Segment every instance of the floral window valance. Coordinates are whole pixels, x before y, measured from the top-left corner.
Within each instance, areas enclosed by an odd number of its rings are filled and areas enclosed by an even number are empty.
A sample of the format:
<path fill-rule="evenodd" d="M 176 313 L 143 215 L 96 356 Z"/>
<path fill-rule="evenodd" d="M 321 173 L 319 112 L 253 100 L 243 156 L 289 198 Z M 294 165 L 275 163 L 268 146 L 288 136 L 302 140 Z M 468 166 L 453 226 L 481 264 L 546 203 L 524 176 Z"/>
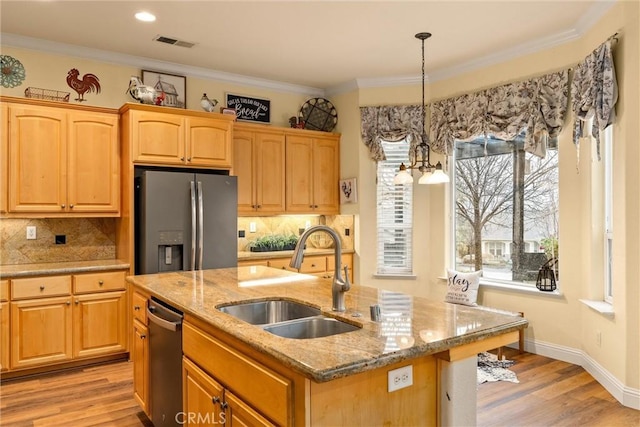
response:
<path fill-rule="evenodd" d="M 423 124 L 423 111 L 420 105 L 410 105 L 408 106 L 386 106 L 360 107 L 361 117 L 361 134 L 363 142 L 369 149 L 371 158 L 375 161 L 385 160 L 386 158 L 380 142 L 381 140 L 390 141 L 399 141 L 410 135 L 411 153 L 413 153 L 413 148 L 422 142 Z"/>
<path fill-rule="evenodd" d="M 571 86 L 572 107 L 575 117 L 573 133 L 573 140 L 578 150 L 580 138 L 592 135 L 595 140 L 599 159 L 600 159 L 599 136 L 600 132 L 615 121 L 615 105 L 617 101 L 618 91 L 612 52 L 612 41 L 615 36 L 610 38 L 596 49 L 576 66 Z M 590 122 L 592 129 L 587 129 Z"/>
<path fill-rule="evenodd" d="M 564 70 L 525 81 L 512 83 L 453 98 L 449 98 L 432 103 L 430 132 L 432 140 L 431 145 L 432 150 L 447 155 L 452 154 L 454 140 L 470 140 L 478 137 L 491 135 L 501 139 L 512 140 L 525 129 L 525 150 L 541 157 L 545 155 L 548 138 L 555 138 L 560 132 L 564 122 L 568 98 L 568 71 Z"/>

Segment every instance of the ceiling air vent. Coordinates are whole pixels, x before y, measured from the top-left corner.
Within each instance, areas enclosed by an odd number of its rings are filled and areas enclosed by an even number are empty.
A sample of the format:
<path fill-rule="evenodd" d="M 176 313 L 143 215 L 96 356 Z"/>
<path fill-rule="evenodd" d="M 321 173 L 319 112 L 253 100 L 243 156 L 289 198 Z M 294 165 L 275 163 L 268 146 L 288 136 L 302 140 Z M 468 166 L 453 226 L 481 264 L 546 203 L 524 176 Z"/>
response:
<path fill-rule="evenodd" d="M 152 40 L 172 45 L 189 48 L 194 47 L 195 43 L 188 42 L 180 40 L 179 40 L 169 37 L 158 35 Z"/>

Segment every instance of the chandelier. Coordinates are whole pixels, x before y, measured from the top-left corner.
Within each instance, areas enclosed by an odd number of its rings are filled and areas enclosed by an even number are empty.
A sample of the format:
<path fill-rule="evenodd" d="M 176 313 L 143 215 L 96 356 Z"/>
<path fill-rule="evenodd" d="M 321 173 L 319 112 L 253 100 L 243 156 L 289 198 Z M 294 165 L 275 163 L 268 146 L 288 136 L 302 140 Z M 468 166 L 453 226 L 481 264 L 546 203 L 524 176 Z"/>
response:
<path fill-rule="evenodd" d="M 425 32 L 420 32 L 414 36 L 422 42 L 422 102 L 421 106 L 422 112 L 422 142 L 414 147 L 415 152 L 412 163 L 408 166 L 402 163 L 397 174 L 394 178 L 394 184 L 411 184 L 414 180 L 410 171 L 416 169 L 422 173 L 418 181 L 419 184 L 437 184 L 449 182 L 449 177 L 444 172 L 441 162 L 438 161 L 435 166 L 430 163 L 430 148 L 426 131 L 426 116 L 425 93 L 425 63 L 424 44 L 425 40 L 431 37 L 431 33 Z"/>

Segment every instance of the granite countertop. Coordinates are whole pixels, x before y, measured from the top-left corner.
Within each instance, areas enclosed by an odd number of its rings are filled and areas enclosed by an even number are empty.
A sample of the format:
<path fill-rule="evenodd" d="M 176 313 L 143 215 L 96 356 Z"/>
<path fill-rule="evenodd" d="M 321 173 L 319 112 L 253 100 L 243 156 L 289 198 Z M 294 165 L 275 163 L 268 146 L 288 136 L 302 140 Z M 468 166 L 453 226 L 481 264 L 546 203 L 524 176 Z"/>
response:
<path fill-rule="evenodd" d="M 4 265 L 0 266 L 0 279 L 7 279 L 46 275 L 57 275 L 96 272 L 114 270 L 125 270 L 129 268 L 130 264 L 119 260 L 111 259 L 108 260 L 82 261 L 39 263 Z"/>
<path fill-rule="evenodd" d="M 129 276 L 126 280 L 190 315 L 195 316 L 263 353 L 270 355 L 284 365 L 318 382 L 328 381 L 416 357 L 437 353 L 462 345 L 525 328 L 528 322 L 517 314 L 508 314 L 426 299 L 354 284 L 346 294 L 346 313 L 332 313 L 331 281 L 313 276 L 260 266 Z M 219 311 L 216 307 L 244 301 L 274 298 L 304 302 L 320 308 L 323 314 L 360 326 L 361 330 L 327 337 L 303 340 L 282 338 Z M 379 322 L 370 321 L 369 306 L 380 303 L 383 307 L 383 319 Z"/>
<path fill-rule="evenodd" d="M 294 250 L 287 250 L 283 251 L 272 251 L 262 252 L 240 251 L 238 253 L 238 261 L 249 260 L 256 260 L 280 258 L 291 258 L 293 254 Z M 334 248 L 325 249 L 313 248 L 308 248 L 304 250 L 304 254 L 309 256 L 320 255 L 327 255 L 334 256 Z M 355 252 L 353 249 L 349 250 L 342 249 L 341 254 L 351 254 Z"/>

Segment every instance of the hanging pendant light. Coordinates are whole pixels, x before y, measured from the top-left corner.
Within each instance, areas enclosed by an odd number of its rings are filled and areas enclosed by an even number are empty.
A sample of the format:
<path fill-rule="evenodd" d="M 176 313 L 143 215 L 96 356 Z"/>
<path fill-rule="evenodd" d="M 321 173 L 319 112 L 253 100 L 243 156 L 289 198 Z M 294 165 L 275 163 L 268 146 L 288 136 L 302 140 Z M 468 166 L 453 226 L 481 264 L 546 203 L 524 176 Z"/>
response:
<path fill-rule="evenodd" d="M 425 32 L 420 32 L 414 36 L 422 42 L 422 125 L 421 143 L 416 145 L 413 162 L 408 166 L 401 164 L 399 171 L 394 178 L 394 184 L 409 184 L 413 183 L 413 177 L 411 173 L 412 168 L 420 171 L 421 175 L 418 181 L 419 184 L 435 184 L 446 183 L 450 181 L 448 176 L 443 170 L 442 165 L 439 161 L 435 166 L 430 163 L 430 148 L 426 131 L 426 116 L 425 93 L 425 66 L 424 41 L 431 37 L 431 33 Z"/>

